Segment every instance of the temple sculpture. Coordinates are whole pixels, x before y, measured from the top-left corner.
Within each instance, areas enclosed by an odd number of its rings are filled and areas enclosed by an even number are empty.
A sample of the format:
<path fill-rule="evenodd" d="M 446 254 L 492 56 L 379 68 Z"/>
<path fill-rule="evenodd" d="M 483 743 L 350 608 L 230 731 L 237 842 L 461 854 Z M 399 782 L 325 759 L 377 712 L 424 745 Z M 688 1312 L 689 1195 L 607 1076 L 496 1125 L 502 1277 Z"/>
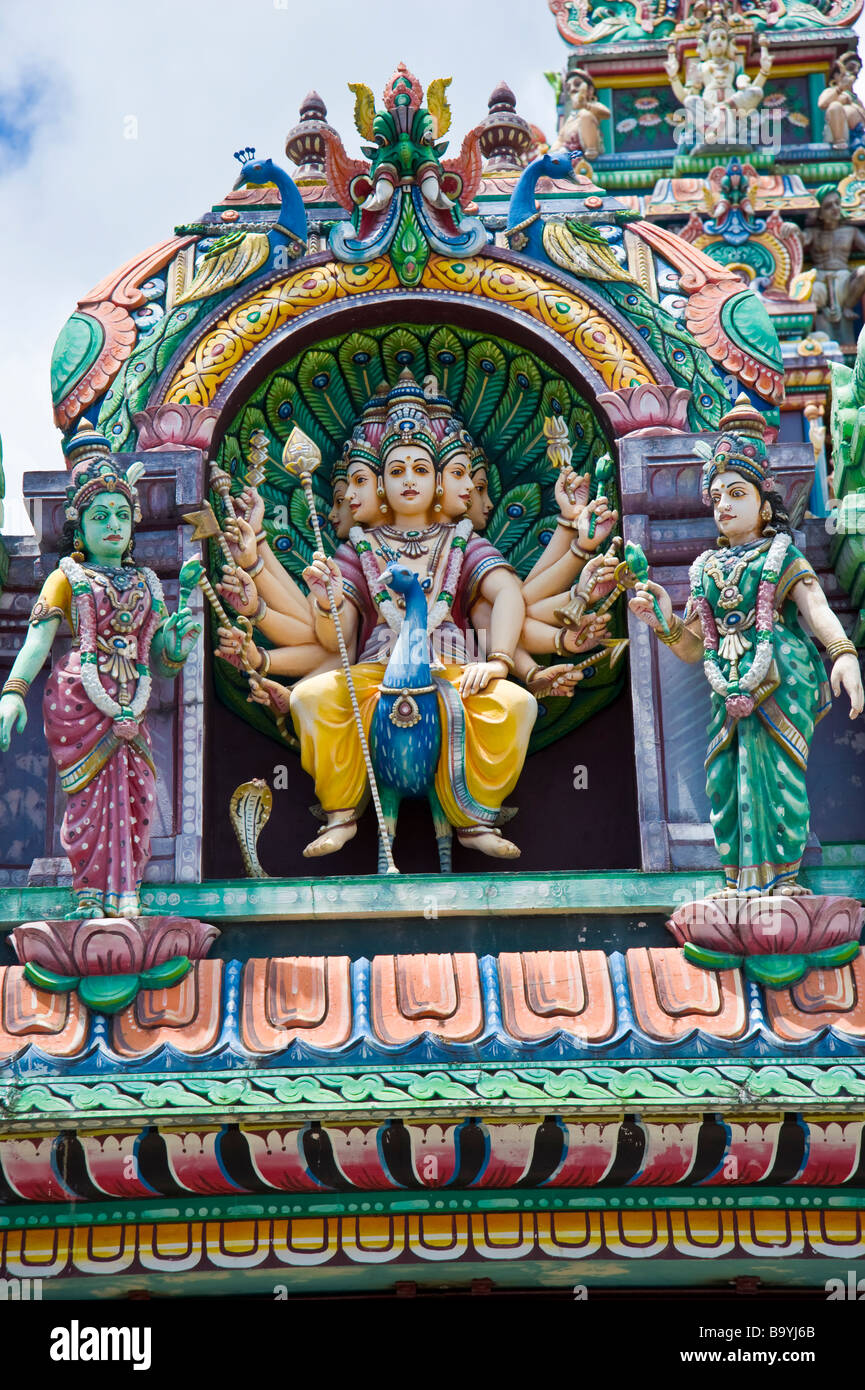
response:
<path fill-rule="evenodd" d="M 824 1301 L 865 1278 L 865 956 L 865 751 L 861 651 L 865 636 L 865 171 L 855 27 L 861 0 L 669 0 L 526 0 L 532 24 L 551 10 L 548 82 L 485 87 L 430 69 L 407 21 L 398 40 L 362 8 L 352 18 L 383 54 L 380 76 L 342 68 L 324 15 L 302 17 L 319 42 L 274 41 L 286 106 L 284 150 L 247 145 L 262 120 L 255 82 L 194 132 L 207 159 L 163 162 L 156 173 L 175 216 L 137 252 L 138 210 L 114 200 L 114 270 L 61 305 L 49 375 L 58 446 L 30 473 L 6 426 L 0 494 L 20 491 L 35 533 L 0 537 L 0 1299 L 122 1300 L 116 1331 L 164 1297 L 179 1320 L 202 1295 L 268 1303 L 422 1297 L 565 1298 L 630 1327 L 638 1299 L 675 1298 L 676 1337 L 645 1344 L 654 1360 L 685 1347 L 692 1307 L 703 1328 L 728 1325 L 697 1302 L 730 1299 L 750 1328 L 780 1299 Z M 462 52 L 488 31 L 505 59 L 511 39 L 497 16 L 465 7 Z M 213 1344 L 224 1359 L 267 1347 L 256 1329 Z M 86 178 L 65 211 L 83 225 L 98 214 Z M 173 1340 L 174 1374 L 186 1349 L 202 1373 L 201 1337 Z M 160 72 L 166 44 L 148 48 L 137 82 Z M 187 25 L 174 26 L 169 48 L 195 56 Z"/>

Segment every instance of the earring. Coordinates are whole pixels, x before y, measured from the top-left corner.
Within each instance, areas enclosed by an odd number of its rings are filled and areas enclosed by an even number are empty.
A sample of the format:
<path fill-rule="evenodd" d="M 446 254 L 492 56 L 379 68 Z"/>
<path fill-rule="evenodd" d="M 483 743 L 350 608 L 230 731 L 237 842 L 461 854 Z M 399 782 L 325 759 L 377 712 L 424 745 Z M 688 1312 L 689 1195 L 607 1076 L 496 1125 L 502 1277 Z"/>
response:
<path fill-rule="evenodd" d="M 134 566 L 134 558 L 133 554 L 134 548 L 134 540 L 130 540 L 130 543 L 122 559 L 122 565 L 127 566 Z"/>
<path fill-rule="evenodd" d="M 437 498 L 441 498 L 443 495 L 443 486 L 439 483 L 438 483 L 435 490 L 435 494 Z M 440 501 L 436 501 L 433 507 L 433 512 L 441 512 L 442 509 Z"/>
<path fill-rule="evenodd" d="M 379 509 L 381 513 L 387 513 L 389 509 L 388 505 L 384 500 L 385 496 L 385 492 L 382 481 L 379 479 L 376 489 L 376 493 L 380 500 Z"/>
<path fill-rule="evenodd" d="M 766 501 L 761 508 L 761 512 L 760 514 L 763 521 L 771 521 L 772 517 L 772 510 L 771 505 Z"/>
<path fill-rule="evenodd" d="M 73 538 L 73 543 L 74 547 L 70 557 L 73 561 L 80 564 L 84 562 L 86 558 L 86 554 L 83 550 L 83 541 L 81 537 L 76 534 Z"/>

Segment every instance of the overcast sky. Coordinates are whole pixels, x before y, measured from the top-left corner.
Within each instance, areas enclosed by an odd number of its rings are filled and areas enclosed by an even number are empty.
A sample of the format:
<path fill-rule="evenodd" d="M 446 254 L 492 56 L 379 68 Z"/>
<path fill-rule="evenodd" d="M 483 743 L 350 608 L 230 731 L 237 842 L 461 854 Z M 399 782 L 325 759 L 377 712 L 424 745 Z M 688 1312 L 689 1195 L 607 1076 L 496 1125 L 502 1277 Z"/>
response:
<path fill-rule="evenodd" d="M 515 89 L 518 112 L 550 134 L 554 124 L 553 98 L 543 70 L 560 67 L 568 54 L 545 0 L 437 0 L 432 4 L 374 0 L 71 0 L 2 0 L 0 19 L 0 430 L 7 483 L 5 531 L 29 530 L 20 496 L 20 477 L 27 469 L 61 467 L 60 436 L 50 415 L 49 366 L 53 343 L 80 295 L 140 251 L 172 234 L 175 224 L 195 218 L 228 191 L 235 177 L 233 151 L 247 144 L 285 164 L 284 136 L 296 121 L 299 103 L 311 86 L 319 91 L 351 154 L 359 154 L 348 81 L 364 81 L 378 95 L 401 58 L 426 86 L 436 76 L 453 76 L 451 153 L 457 152 L 463 133 L 485 114 L 488 95 L 503 78 Z"/>

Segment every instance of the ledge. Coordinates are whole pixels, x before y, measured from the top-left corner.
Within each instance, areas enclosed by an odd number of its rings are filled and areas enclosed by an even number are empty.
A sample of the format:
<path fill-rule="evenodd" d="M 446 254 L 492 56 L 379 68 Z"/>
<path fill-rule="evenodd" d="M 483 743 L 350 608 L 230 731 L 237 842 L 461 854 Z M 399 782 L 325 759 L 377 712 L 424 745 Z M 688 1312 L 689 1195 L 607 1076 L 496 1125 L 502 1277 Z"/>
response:
<path fill-rule="evenodd" d="M 142 894 L 145 914 L 161 915 L 167 912 L 214 921 L 270 921 L 453 917 L 490 917 L 537 912 L 545 914 L 620 913 L 629 909 L 667 913 L 683 902 L 703 896 L 722 886 L 722 874 L 705 870 L 667 873 L 618 872 L 604 873 L 518 873 L 440 876 L 363 877 L 242 879 L 194 884 L 145 885 Z M 0 888 L 0 929 L 9 929 L 21 921 L 62 918 L 74 905 L 70 890 L 51 887 Z M 802 879 L 814 893 L 865 898 L 865 865 L 804 869 Z"/>

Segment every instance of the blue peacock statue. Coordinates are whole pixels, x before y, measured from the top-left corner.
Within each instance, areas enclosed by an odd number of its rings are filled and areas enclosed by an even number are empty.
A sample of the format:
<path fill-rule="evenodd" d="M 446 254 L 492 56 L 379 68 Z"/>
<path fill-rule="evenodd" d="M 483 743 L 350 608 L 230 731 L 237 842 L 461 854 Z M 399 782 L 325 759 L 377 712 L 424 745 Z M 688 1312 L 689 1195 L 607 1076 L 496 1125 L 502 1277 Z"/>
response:
<path fill-rule="evenodd" d="M 400 800 L 427 797 L 431 805 L 442 872 L 450 872 L 452 832 L 434 789 L 434 778 L 441 745 L 441 725 L 436 689 L 432 679 L 430 642 L 427 630 L 427 599 L 417 575 L 406 566 L 394 564 L 382 576 L 383 581 L 405 600 L 405 618 L 384 675 L 370 734 L 370 751 L 389 835 L 393 842 Z M 379 872 L 386 871 L 382 846 L 379 850 Z"/>
<path fill-rule="evenodd" d="M 274 183 L 282 197 L 276 223 L 262 224 L 262 230 L 238 229 L 219 237 L 205 252 L 191 282 L 175 303 L 182 304 L 216 293 L 224 293 L 238 283 L 265 268 L 287 269 L 290 262 L 307 252 L 307 217 L 303 200 L 291 177 L 269 159 L 256 159 L 254 148 L 247 147 L 234 155 L 241 165 L 241 171 L 234 185 L 235 190 L 245 186 L 258 187 Z"/>

